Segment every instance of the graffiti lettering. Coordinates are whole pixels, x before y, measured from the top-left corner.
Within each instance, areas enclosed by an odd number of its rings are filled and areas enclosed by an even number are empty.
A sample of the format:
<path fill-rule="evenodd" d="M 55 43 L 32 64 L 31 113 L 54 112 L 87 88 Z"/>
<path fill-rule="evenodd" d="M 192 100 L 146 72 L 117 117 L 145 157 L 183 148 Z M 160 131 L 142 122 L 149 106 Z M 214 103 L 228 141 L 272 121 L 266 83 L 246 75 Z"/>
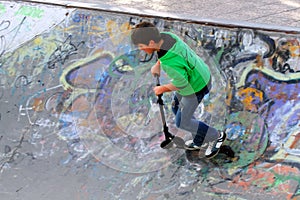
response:
<path fill-rule="evenodd" d="M 6 7 L 2 4 L 0 2 L 0 15 L 6 12 Z"/>
<path fill-rule="evenodd" d="M 81 13 L 77 12 L 72 16 L 73 21 L 77 23 L 82 21 L 84 22 L 88 21 L 93 17 L 90 15 L 86 15 L 85 13 Z"/>
<path fill-rule="evenodd" d="M 11 25 L 10 21 L 6 20 L 3 20 L 0 24 L 0 59 L 9 48 L 10 46 L 14 41 L 18 33 L 26 18 L 25 16 L 20 23 L 20 24 L 17 25 L 11 30 L 7 33 L 5 34 L 9 35 L 10 41 L 8 41 L 6 35 L 4 34 L 1 35 L 1 31 L 2 32 L 9 29 Z M 0 68 L 3 64 L 3 61 L 0 61 Z"/>
<path fill-rule="evenodd" d="M 43 16 L 44 10 L 39 9 L 39 8 L 28 6 L 23 6 L 21 7 L 20 7 L 18 11 L 14 14 L 16 15 L 20 15 L 36 18 L 42 18 Z"/>
<path fill-rule="evenodd" d="M 85 43 L 82 41 L 80 42 L 76 45 L 72 43 L 72 35 L 68 36 L 66 40 L 58 47 L 57 48 L 51 55 L 48 62 L 47 63 L 48 68 L 50 69 L 54 69 L 59 64 L 63 65 L 68 58 L 72 55 L 76 54 L 78 50 L 79 47 Z"/>
<path fill-rule="evenodd" d="M 30 84 L 31 82 L 28 78 L 27 76 L 23 75 L 22 75 L 18 77 L 17 78 L 15 82 L 15 87 L 18 88 L 26 86 Z"/>

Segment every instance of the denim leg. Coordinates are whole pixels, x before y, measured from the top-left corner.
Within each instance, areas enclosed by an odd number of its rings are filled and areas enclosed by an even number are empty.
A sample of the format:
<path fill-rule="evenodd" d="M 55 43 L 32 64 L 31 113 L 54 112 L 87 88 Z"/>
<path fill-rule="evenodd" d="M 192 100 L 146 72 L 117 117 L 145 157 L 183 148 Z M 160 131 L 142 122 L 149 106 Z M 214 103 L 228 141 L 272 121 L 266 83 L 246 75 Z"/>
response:
<path fill-rule="evenodd" d="M 180 127 L 181 117 L 181 110 L 179 106 L 180 103 L 179 102 L 182 98 L 182 96 L 180 94 L 176 93 L 174 93 L 174 96 L 172 102 L 172 112 L 174 113 L 175 117 L 175 123 L 178 128 Z"/>
<path fill-rule="evenodd" d="M 172 104 L 172 111 L 176 117 L 177 112 L 179 108 L 179 101 L 177 96 L 179 96 L 179 94 L 176 95 L 175 92 L 173 97 Z"/>
<path fill-rule="evenodd" d="M 218 131 L 201 121 L 199 121 L 193 118 L 193 115 L 200 102 L 201 102 L 205 94 L 195 95 L 191 95 L 187 97 L 185 96 L 180 96 L 177 94 L 180 98 L 174 97 L 175 103 L 174 109 L 172 105 L 172 109 L 175 115 L 176 112 L 175 122 L 176 120 L 176 126 L 192 133 L 194 139 L 193 142 L 197 145 L 202 145 L 203 142 L 206 142 L 214 140 L 218 138 Z M 179 103 L 179 108 L 178 106 Z"/>

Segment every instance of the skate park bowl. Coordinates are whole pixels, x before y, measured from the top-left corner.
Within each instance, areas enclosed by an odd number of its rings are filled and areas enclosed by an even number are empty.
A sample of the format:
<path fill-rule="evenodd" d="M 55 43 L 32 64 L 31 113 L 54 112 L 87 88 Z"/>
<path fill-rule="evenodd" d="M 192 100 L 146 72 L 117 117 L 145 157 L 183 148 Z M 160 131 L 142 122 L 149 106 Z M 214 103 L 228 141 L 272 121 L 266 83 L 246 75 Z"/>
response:
<path fill-rule="evenodd" d="M 173 199 L 244 199 L 255 198 L 300 199 L 300 143 L 299 139 L 300 85 L 300 30 L 296 28 L 264 26 L 242 23 L 225 23 L 218 21 L 205 21 L 153 12 L 143 13 L 135 9 L 113 8 L 97 4 L 60 1 L 0 1 L 1 30 L 0 59 L 0 107 L 1 197 L 5 199 Z M 149 71 L 157 59 L 156 55 L 143 54 L 130 42 L 130 29 L 142 21 L 152 22 L 159 30 L 173 32 L 183 39 L 208 65 L 212 74 L 213 89 L 204 99 L 195 113 L 196 118 L 227 133 L 226 145 L 230 146 L 235 153 L 235 159 L 228 159 L 222 154 L 211 160 L 202 159 L 199 153 L 188 154 L 182 149 L 161 149 L 160 144 L 164 139 L 158 105 L 152 89 L 155 85 L 155 79 Z M 192 139 L 191 134 L 176 127 L 171 109 L 172 93 L 164 94 L 166 117 L 170 132 L 186 140 Z M 162 83 L 168 83 L 169 79 L 163 72 L 160 78 Z"/>

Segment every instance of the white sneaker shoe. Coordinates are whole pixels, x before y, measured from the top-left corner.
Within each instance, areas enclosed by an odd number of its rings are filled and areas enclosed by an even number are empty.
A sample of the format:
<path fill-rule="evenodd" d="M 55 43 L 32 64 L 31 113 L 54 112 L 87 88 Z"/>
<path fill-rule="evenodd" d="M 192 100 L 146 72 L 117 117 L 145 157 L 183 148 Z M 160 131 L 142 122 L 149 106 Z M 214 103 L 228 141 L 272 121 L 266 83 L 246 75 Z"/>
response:
<path fill-rule="evenodd" d="M 189 140 L 185 142 L 185 149 L 190 150 L 198 150 L 207 146 L 207 143 L 205 143 L 200 146 L 194 144 L 193 140 Z"/>
<path fill-rule="evenodd" d="M 208 158 L 212 158 L 217 155 L 219 151 L 221 146 L 225 140 L 226 138 L 226 133 L 222 131 L 220 133 L 220 137 L 215 141 L 209 142 L 208 148 L 206 149 L 205 156 Z"/>

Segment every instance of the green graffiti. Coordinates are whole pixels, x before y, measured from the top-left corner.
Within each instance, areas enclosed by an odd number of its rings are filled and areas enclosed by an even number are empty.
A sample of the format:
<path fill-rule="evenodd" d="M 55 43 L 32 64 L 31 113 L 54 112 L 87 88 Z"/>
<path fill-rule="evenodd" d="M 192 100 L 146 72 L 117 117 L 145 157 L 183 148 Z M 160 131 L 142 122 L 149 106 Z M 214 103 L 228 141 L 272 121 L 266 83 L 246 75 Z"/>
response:
<path fill-rule="evenodd" d="M 271 170 L 273 173 L 275 177 L 275 180 L 274 187 L 284 183 L 290 180 L 295 180 L 293 181 L 298 182 L 298 186 L 300 183 L 300 177 L 296 175 L 291 173 L 292 174 L 286 175 L 285 174 L 283 175 L 279 174 L 272 170 Z M 295 195 L 299 195 L 300 193 L 299 188 L 297 192 L 295 192 Z"/>
<path fill-rule="evenodd" d="M 34 7 L 27 6 L 24 6 L 20 7 L 18 11 L 14 14 L 17 15 L 21 15 L 30 17 L 35 18 L 42 18 L 43 16 L 44 10 L 39 9 Z"/>
<path fill-rule="evenodd" d="M 4 5 L 0 3 L 0 15 L 6 12 L 6 9 Z"/>

